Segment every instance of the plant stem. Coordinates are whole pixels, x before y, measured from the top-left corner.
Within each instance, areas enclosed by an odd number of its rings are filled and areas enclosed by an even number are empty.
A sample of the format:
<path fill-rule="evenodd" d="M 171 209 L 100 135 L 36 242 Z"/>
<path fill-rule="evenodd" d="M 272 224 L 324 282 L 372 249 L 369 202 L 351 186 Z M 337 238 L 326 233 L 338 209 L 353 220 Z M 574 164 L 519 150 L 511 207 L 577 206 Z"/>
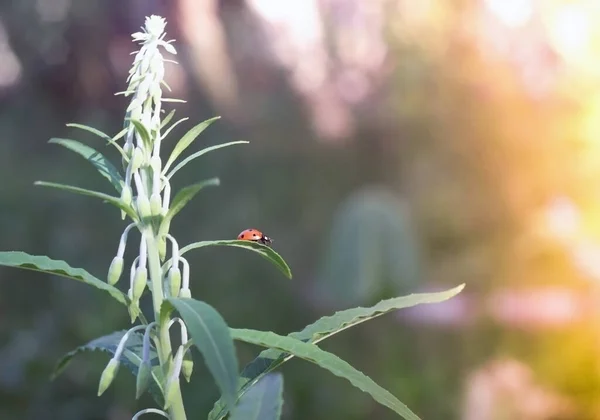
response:
<path fill-rule="evenodd" d="M 162 273 L 157 244 L 157 240 L 151 228 L 146 231 L 147 251 L 153 301 L 155 320 L 158 323 L 159 337 L 157 349 L 160 363 L 165 377 L 167 377 L 172 356 L 172 350 L 169 332 L 169 319 L 160 320 L 160 310 L 164 297 L 162 287 Z M 168 412 L 170 420 L 187 420 L 180 387 L 178 385 Z"/>

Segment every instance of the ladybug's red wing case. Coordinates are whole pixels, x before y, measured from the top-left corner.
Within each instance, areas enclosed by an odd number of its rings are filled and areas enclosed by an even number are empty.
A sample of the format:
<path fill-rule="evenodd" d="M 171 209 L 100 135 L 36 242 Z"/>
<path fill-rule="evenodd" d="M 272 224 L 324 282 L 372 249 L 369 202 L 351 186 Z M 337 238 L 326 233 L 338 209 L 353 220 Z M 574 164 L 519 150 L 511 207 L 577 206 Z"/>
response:
<path fill-rule="evenodd" d="M 246 240 L 260 243 L 268 246 L 272 244 L 272 239 L 265 235 L 260 231 L 256 229 L 250 228 L 252 229 L 247 229 L 243 231 L 238 235 L 237 240 Z"/>
<path fill-rule="evenodd" d="M 259 231 L 255 229 L 247 229 L 243 231 L 238 235 L 238 239 L 242 240 L 259 241 L 263 236 L 262 232 Z"/>

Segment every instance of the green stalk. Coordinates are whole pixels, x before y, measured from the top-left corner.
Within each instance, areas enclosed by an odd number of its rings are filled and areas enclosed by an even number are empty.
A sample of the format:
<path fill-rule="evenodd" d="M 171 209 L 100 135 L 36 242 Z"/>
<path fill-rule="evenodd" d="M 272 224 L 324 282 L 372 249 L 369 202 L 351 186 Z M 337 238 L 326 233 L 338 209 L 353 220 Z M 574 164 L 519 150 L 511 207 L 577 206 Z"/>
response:
<path fill-rule="evenodd" d="M 150 228 L 146 232 L 147 251 L 148 255 L 149 272 L 151 283 L 155 320 L 158 324 L 159 336 L 159 342 L 157 348 L 159 359 L 164 375 L 168 375 L 169 367 L 171 361 L 172 347 L 168 328 L 169 318 L 161 320 L 160 315 L 160 310 L 164 297 L 162 287 L 162 273 L 157 245 L 157 239 Z M 178 386 L 168 411 L 171 420 L 187 420 L 180 387 Z"/>

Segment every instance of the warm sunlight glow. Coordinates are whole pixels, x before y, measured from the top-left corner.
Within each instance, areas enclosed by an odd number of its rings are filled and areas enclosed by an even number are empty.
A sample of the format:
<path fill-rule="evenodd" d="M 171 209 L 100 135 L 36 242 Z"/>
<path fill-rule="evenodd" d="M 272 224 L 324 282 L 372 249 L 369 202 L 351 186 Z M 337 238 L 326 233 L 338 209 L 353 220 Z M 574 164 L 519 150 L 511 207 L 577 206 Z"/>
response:
<path fill-rule="evenodd" d="M 593 153 L 597 156 L 600 165 L 600 95 L 597 95 L 588 99 L 586 107 L 582 114 L 582 118 L 580 136 L 588 149 L 589 153 Z"/>
<path fill-rule="evenodd" d="M 485 0 L 485 2 L 490 11 L 505 25 L 509 27 L 517 27 L 525 25 L 531 18 L 533 14 L 533 7 L 532 0 Z"/>
<path fill-rule="evenodd" d="M 580 4 L 568 4 L 559 8 L 551 20 L 549 27 L 549 34 L 550 41 L 559 54 L 561 54 L 566 60 L 570 59 L 580 61 L 585 58 L 590 52 L 591 30 L 591 15 L 584 5 Z"/>

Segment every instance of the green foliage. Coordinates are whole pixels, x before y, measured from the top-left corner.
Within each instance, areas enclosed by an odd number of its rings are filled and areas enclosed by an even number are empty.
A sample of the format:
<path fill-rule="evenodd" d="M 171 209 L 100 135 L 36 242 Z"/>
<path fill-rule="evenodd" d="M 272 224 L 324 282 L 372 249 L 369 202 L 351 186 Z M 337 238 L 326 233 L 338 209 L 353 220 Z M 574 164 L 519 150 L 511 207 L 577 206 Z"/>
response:
<path fill-rule="evenodd" d="M 288 336 L 281 336 L 269 331 L 266 332 L 246 329 L 236 329 L 232 331 L 234 339 L 287 352 L 321 367 L 342 378 L 346 379 L 356 387 L 369 394 L 379 403 L 393 410 L 407 420 L 420 420 L 418 416 L 389 392 L 377 384 L 371 379 L 338 357 L 321 349 L 316 345 L 304 342 Z"/>
<path fill-rule="evenodd" d="M 213 178 L 194 184 L 181 189 L 175 196 L 167 213 L 162 220 L 159 231 L 159 235 L 165 235 L 169 231 L 172 220 L 185 206 L 188 202 L 192 200 L 197 193 L 204 188 L 210 186 L 219 186 L 220 182 L 218 178 Z"/>
<path fill-rule="evenodd" d="M 35 185 L 59 189 L 83 195 L 94 197 L 102 200 L 117 207 L 123 211 L 134 220 L 138 220 L 138 217 L 134 210 L 128 205 L 126 204 L 118 197 L 111 196 L 107 194 L 95 191 L 73 186 L 63 184 L 40 181 L 36 181 Z"/>
<path fill-rule="evenodd" d="M 52 380 L 56 379 L 67 367 L 75 356 L 83 352 L 98 351 L 107 352 L 114 356 L 119 342 L 127 331 L 116 331 L 108 335 L 94 339 L 86 344 L 78 347 L 63 356 L 57 363 L 52 374 Z M 127 339 L 124 350 L 119 360 L 134 376 L 137 376 L 139 367 L 143 363 L 140 355 L 142 351 L 142 334 L 132 333 Z M 158 356 L 153 345 L 150 350 L 150 360 L 151 370 L 147 390 L 157 403 L 162 405 L 163 401 L 163 394 L 161 384 L 163 380 L 162 374 L 158 362 Z"/>
<path fill-rule="evenodd" d="M 272 263 L 276 265 L 279 270 L 288 278 L 291 279 L 292 275 L 290 268 L 282 257 L 275 251 L 271 247 L 255 242 L 240 240 L 217 240 L 215 241 L 202 241 L 193 243 L 183 247 L 180 251 L 182 255 L 194 249 L 210 246 L 226 246 L 246 249 L 257 253 Z"/>
<path fill-rule="evenodd" d="M 149 362 L 142 360 L 139 365 L 137 374 L 136 375 L 136 399 L 139 399 L 149 388 L 152 383 L 152 366 Z M 162 405 L 162 402 L 156 401 L 161 405 Z M 153 382 L 155 383 L 161 383 L 159 382 Z"/>
<path fill-rule="evenodd" d="M 82 282 L 109 293 L 113 298 L 124 305 L 128 305 L 128 298 L 118 289 L 102 281 L 81 268 L 73 268 L 64 261 L 60 260 L 54 260 L 46 256 L 37 256 L 18 251 L 9 251 L 7 252 L 0 252 L 0 265 L 42 272 L 68 278 Z"/>
<path fill-rule="evenodd" d="M 219 186 L 220 182 L 218 178 L 213 178 L 188 186 L 183 188 L 177 193 L 172 202 L 169 210 L 165 216 L 165 220 L 171 221 L 185 206 L 186 204 L 194 198 L 196 194 L 200 192 L 204 188 L 210 186 Z"/>
<path fill-rule="evenodd" d="M 180 154 L 184 152 L 187 147 L 209 126 L 216 120 L 221 118 L 217 116 L 207 120 L 195 126 L 186 133 L 178 142 L 175 146 L 166 164 L 165 163 L 164 171 L 167 171 L 179 156 Z"/>
<path fill-rule="evenodd" d="M 339 357 L 317 347 L 318 342 L 339 332 L 393 310 L 425 303 L 441 302 L 460 292 L 462 286 L 443 293 L 414 295 L 383 301 L 373 307 L 349 309 L 321 319 L 298 332 L 284 336 L 268 331 L 229 328 L 219 312 L 207 303 L 189 298 L 189 263 L 182 256 L 190 250 L 207 246 L 228 246 L 251 250 L 272 263 L 288 278 L 292 277 L 290 268 L 280 255 L 270 247 L 249 241 L 229 240 L 195 242 L 180 249 L 169 230 L 172 219 L 205 187 L 219 185 L 219 180 L 214 178 L 183 188 L 170 200 L 170 178 L 188 163 L 211 151 L 245 142 L 231 142 L 208 147 L 176 163 L 178 158 L 206 128 L 220 117 L 208 119 L 189 130 L 174 147 L 161 173 L 160 143 L 184 118 L 171 125 L 161 137 L 159 133 L 175 115 L 172 111 L 162 122 L 148 116 L 161 114 L 161 102 L 175 102 L 159 95 L 164 71 L 160 47 L 173 54 L 175 48 L 163 40 L 165 23 L 159 16 L 148 17 L 143 32 L 134 34 L 134 39 L 144 45 L 134 60 L 126 96 L 134 95 L 125 113 L 124 129 L 112 138 L 99 130 L 79 124 L 68 125 L 93 133 L 120 150 L 126 170 L 125 178 L 99 151 L 73 140 L 59 139 L 50 140 L 79 154 L 91 163 L 126 199 L 74 186 L 40 181 L 35 184 L 98 198 L 119 208 L 133 221 L 123 234 L 109 281 L 115 283 L 122 269 L 128 229 L 135 227 L 142 234 L 138 255 L 131 267 L 133 281 L 127 296 L 113 286 L 96 278 L 84 270 L 70 267 L 66 262 L 19 252 L 0 252 L 0 265 L 44 272 L 78 280 L 105 291 L 128 308 L 134 323 L 138 314 L 143 324 L 101 337 L 71 351 L 58 362 L 54 376 L 59 375 L 78 352 L 98 350 L 114 354 L 100 380 L 99 394 L 107 390 L 122 363 L 136 376 L 136 398 L 147 390 L 165 411 L 152 409 L 142 410 L 135 416 L 150 412 L 162 414 L 173 420 L 185 420 L 186 415 L 180 387 L 180 375 L 189 379 L 192 367 L 187 351 L 193 346 L 199 350 L 222 395 L 209 415 L 210 420 L 221 419 L 230 412 L 233 420 L 274 420 L 280 418 L 283 401 L 283 380 L 280 374 L 267 375 L 291 357 L 298 357 L 315 364 L 346 380 L 407 420 L 420 420 L 413 412 L 393 395 Z M 332 255 L 333 260 L 348 265 L 350 274 L 358 272 L 358 278 L 338 278 L 336 288 L 360 291 L 349 300 L 363 300 L 371 277 L 377 284 L 382 276 L 372 267 L 389 266 L 389 277 L 401 277 L 408 271 L 408 282 L 413 282 L 415 270 L 407 269 L 406 261 L 416 262 L 406 221 L 399 220 L 393 204 L 368 200 L 377 203 L 374 207 L 355 200 L 334 232 L 334 239 L 354 247 L 343 251 L 352 257 L 347 262 L 344 255 Z M 245 368 L 240 379 L 234 339 L 268 348 Z M 145 289 L 150 291 L 155 319 L 149 324 L 141 313 L 139 302 Z M 175 322 L 181 323 L 181 343 L 176 350 L 171 346 L 170 327 Z M 129 154 L 135 146 L 134 158 L 130 159 L 116 141 L 124 136 Z M 181 276 L 167 274 L 172 264 L 178 271 L 180 262 L 184 267 Z M 160 267 L 166 256 L 167 240 L 171 241 L 171 258 Z M 406 248 L 393 246 L 401 236 Z M 170 317 L 174 309 L 179 313 L 180 319 Z M 136 331 L 146 328 L 146 336 Z M 138 135 L 134 146 L 133 129 Z M 128 333 L 126 342 L 120 341 Z"/>
<path fill-rule="evenodd" d="M 337 312 L 331 316 L 326 316 L 307 326 L 302 331 L 290 333 L 289 337 L 305 342 L 316 344 L 342 331 L 378 317 L 395 310 L 411 307 L 423 304 L 439 303 L 451 298 L 463 290 L 464 284 L 447 291 L 436 293 L 422 293 L 384 300 L 373 306 L 368 308 L 359 307 Z M 295 355 L 279 349 L 271 348 L 261 352 L 258 357 L 243 368 L 238 389 L 238 395 L 243 395 L 257 381 L 287 361 Z M 220 419 L 227 413 L 222 401 L 218 401 L 209 415 L 210 420 Z"/>
<path fill-rule="evenodd" d="M 102 176 L 109 180 L 119 194 L 120 193 L 124 184 L 124 181 L 121 175 L 114 165 L 103 155 L 94 149 L 88 146 L 76 141 L 68 139 L 53 138 L 48 142 L 51 143 L 58 144 L 71 150 L 80 155 L 94 166 Z"/>
<path fill-rule="evenodd" d="M 131 118 L 128 120 L 134 125 L 135 129 L 142 139 L 146 147 L 150 149 L 152 147 L 152 143 L 151 136 L 147 128 L 138 120 Z"/>
<path fill-rule="evenodd" d="M 74 123 L 65 124 L 69 127 L 78 128 L 82 130 L 87 131 L 105 140 L 109 144 L 114 146 L 120 153 L 126 159 L 126 155 L 122 147 L 115 141 L 119 139 L 126 133 L 127 129 L 124 129 L 112 138 L 105 133 L 95 128 L 86 125 Z"/>
<path fill-rule="evenodd" d="M 161 137 L 164 138 L 168 137 L 172 130 L 176 127 L 181 123 L 188 120 L 190 118 L 186 117 L 180 119 L 174 123 L 163 133 Z M 166 126 L 166 123 L 163 122 L 161 125 L 161 129 L 164 126 Z"/>
<path fill-rule="evenodd" d="M 273 373 L 265 376 L 243 396 L 241 397 L 236 406 L 231 413 L 230 420 L 278 420 L 281 416 L 283 401 L 283 376 L 278 373 Z"/>
<path fill-rule="evenodd" d="M 172 110 L 163 118 L 161 122 L 161 128 L 163 128 L 170 123 L 170 122 L 173 118 L 176 112 L 176 110 L 174 109 Z"/>
<path fill-rule="evenodd" d="M 87 131 L 107 141 L 108 142 L 112 140 L 112 138 L 108 135 L 100 130 L 96 129 L 96 128 L 81 124 L 75 123 L 70 123 L 65 125 L 69 127 L 78 128 Z"/>
<path fill-rule="evenodd" d="M 181 299 L 171 298 L 167 301 L 178 311 L 185 323 L 196 347 L 202 354 L 209 370 L 217 383 L 228 408 L 232 409 L 235 404 L 236 399 L 238 375 L 238 363 L 235 353 L 235 349 L 229 328 L 219 313 L 211 306 L 203 302 L 192 299 Z M 166 313 L 161 307 L 161 314 Z"/>
<path fill-rule="evenodd" d="M 180 162 L 167 174 L 167 178 L 171 179 L 175 173 L 181 169 L 190 162 L 195 159 L 203 155 L 212 151 L 220 149 L 226 147 L 239 144 L 248 144 L 248 141 L 233 141 L 235 142 L 230 142 L 222 144 L 211 146 L 194 153 L 186 158 Z"/>

